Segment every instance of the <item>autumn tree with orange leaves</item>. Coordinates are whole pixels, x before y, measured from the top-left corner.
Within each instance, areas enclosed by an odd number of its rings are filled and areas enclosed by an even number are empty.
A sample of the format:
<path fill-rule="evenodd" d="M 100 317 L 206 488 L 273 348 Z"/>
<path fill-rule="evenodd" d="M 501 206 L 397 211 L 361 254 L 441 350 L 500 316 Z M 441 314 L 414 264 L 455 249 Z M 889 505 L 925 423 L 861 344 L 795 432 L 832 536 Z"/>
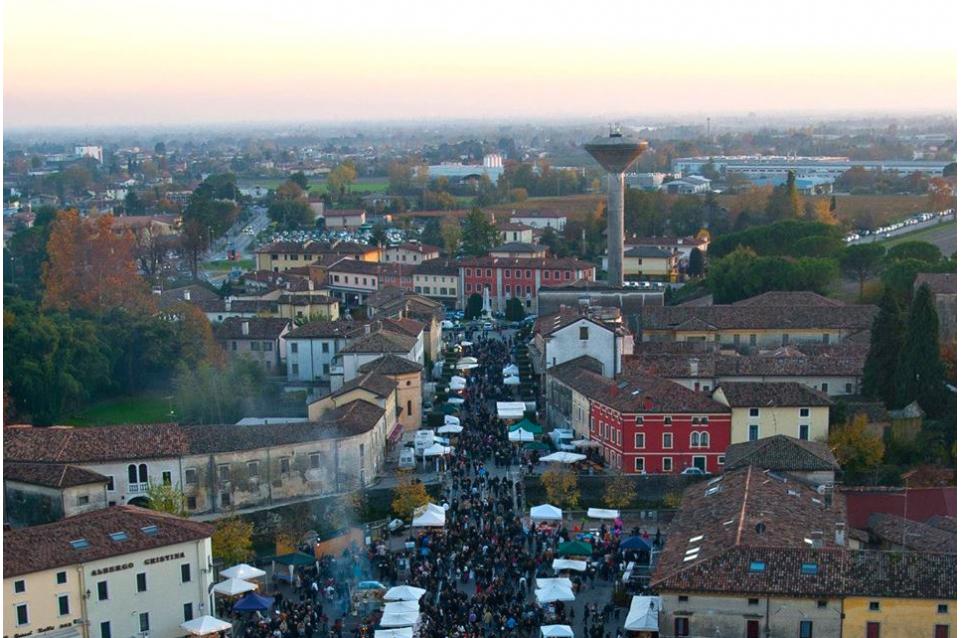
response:
<path fill-rule="evenodd" d="M 57 311 L 82 310 L 98 314 L 117 308 L 137 312 L 152 309 L 153 302 L 146 283 L 138 274 L 135 259 L 135 239 L 129 231 L 119 234 L 112 230 L 113 215 L 103 215 L 95 219 L 81 219 L 76 210 L 59 211 L 52 225 L 47 248 L 48 260 L 43 267 L 42 279 L 44 285 L 43 308 Z"/>

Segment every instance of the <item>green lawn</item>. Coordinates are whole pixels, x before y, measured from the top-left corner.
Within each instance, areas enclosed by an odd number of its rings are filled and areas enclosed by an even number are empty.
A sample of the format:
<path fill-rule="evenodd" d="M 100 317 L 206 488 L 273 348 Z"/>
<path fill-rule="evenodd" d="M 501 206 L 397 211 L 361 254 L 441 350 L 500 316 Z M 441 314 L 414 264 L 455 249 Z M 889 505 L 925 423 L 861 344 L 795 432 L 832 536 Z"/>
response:
<path fill-rule="evenodd" d="M 64 420 L 67 425 L 86 426 L 170 422 L 176 418 L 171 413 L 171 401 L 166 397 L 152 394 L 105 400 L 92 405 L 79 413 Z"/>
<path fill-rule="evenodd" d="M 369 193 L 382 193 L 387 190 L 389 183 L 386 178 L 359 178 L 353 184 L 351 188 L 353 192 L 358 193 L 364 192 Z M 258 186 L 268 189 L 276 189 L 287 178 L 273 177 L 269 178 L 244 178 L 238 179 L 238 186 L 242 188 L 250 188 Z M 312 193 L 319 194 L 325 193 L 327 189 L 326 179 L 316 178 L 308 178 L 308 184 Z"/>
<path fill-rule="evenodd" d="M 253 270 L 254 266 L 254 260 L 250 259 L 242 260 L 218 260 L 205 262 L 202 266 L 205 270 L 217 272 L 228 272 L 235 268 L 245 271 Z"/>

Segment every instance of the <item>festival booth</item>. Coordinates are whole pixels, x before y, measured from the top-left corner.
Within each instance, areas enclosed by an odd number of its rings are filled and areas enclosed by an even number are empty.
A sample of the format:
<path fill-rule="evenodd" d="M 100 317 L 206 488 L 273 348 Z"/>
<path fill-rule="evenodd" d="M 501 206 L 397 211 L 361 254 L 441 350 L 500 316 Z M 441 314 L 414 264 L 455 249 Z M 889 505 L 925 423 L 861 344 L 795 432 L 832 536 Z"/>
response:
<path fill-rule="evenodd" d="M 546 625 L 540 627 L 540 631 L 542 638 L 574 638 L 574 633 L 572 629 L 569 625 Z"/>
<path fill-rule="evenodd" d="M 227 579 L 234 578 L 242 580 L 249 580 L 257 578 L 261 578 L 267 575 L 265 571 L 244 563 L 242 563 L 221 571 L 220 576 Z"/>
<path fill-rule="evenodd" d="M 232 623 L 207 615 L 205 615 L 185 622 L 180 625 L 183 630 L 190 635 L 199 636 L 205 636 L 217 634 L 223 631 L 233 630 Z"/>
<path fill-rule="evenodd" d="M 508 440 L 511 442 L 533 442 L 536 436 L 532 433 L 522 429 L 513 429 L 508 432 Z"/>
<path fill-rule="evenodd" d="M 435 462 L 435 471 L 440 472 L 440 464 L 441 458 L 445 458 L 445 469 L 446 467 L 446 456 L 450 454 L 453 450 L 451 446 L 442 445 L 438 443 L 434 443 L 433 445 L 423 450 L 423 456 L 425 463 L 428 458 L 434 458 Z"/>
<path fill-rule="evenodd" d="M 269 611 L 273 604 L 273 599 L 269 597 L 260 595 L 253 592 L 249 592 L 242 598 L 238 602 L 234 604 L 232 608 L 234 612 L 250 612 Z"/>
<path fill-rule="evenodd" d="M 519 376 L 519 367 L 515 364 L 509 364 L 502 369 L 502 373 L 503 377 Z"/>
<path fill-rule="evenodd" d="M 386 602 L 383 609 L 384 613 L 397 613 L 420 612 L 420 605 L 418 600 L 403 600 L 399 601 Z"/>
<path fill-rule="evenodd" d="M 589 543 L 582 541 L 567 541 L 569 542 L 560 543 L 557 548 L 557 554 L 560 556 L 579 556 L 590 557 L 593 552 L 593 548 Z"/>
<path fill-rule="evenodd" d="M 390 588 L 384 595 L 383 598 L 386 601 L 418 601 L 422 596 L 426 594 L 426 590 L 408 585 L 402 585 Z"/>
<path fill-rule="evenodd" d="M 557 572 L 569 570 L 583 572 L 587 570 L 587 562 L 582 560 L 560 559 L 554 559 L 552 563 L 552 568 Z"/>
<path fill-rule="evenodd" d="M 545 588 L 554 585 L 565 587 L 573 590 L 573 584 L 570 578 L 564 577 L 557 577 L 555 578 L 536 578 L 536 584 L 537 588 Z"/>
<path fill-rule="evenodd" d="M 459 392 L 465 389 L 467 384 L 465 377 L 455 375 L 451 377 L 449 387 L 450 391 L 455 392 Z"/>
<path fill-rule="evenodd" d="M 589 508 L 587 512 L 588 517 L 591 518 L 603 520 L 610 520 L 612 521 L 620 518 L 619 510 L 595 508 Z"/>
<path fill-rule="evenodd" d="M 315 565 L 317 561 L 313 556 L 300 552 L 293 552 L 287 554 L 276 556 L 271 560 L 271 573 L 273 578 L 277 580 L 283 580 L 292 584 L 294 577 L 294 572 L 296 567 L 306 567 Z M 277 573 L 276 566 L 277 563 L 287 567 L 287 573 Z"/>
<path fill-rule="evenodd" d="M 452 415 L 444 415 L 444 425 L 455 425 L 460 426 L 461 422 L 459 417 Z"/>
<path fill-rule="evenodd" d="M 456 435 L 460 434 L 464 430 L 463 426 L 456 424 L 449 423 L 439 427 L 436 431 L 440 434 L 452 434 Z"/>
<path fill-rule="evenodd" d="M 570 602 L 575 600 L 576 598 L 572 588 L 566 587 L 556 584 L 551 584 L 546 587 L 535 589 L 535 595 L 536 599 L 539 604 L 546 604 L 559 601 L 564 602 Z"/>
<path fill-rule="evenodd" d="M 625 537 L 620 540 L 619 549 L 623 552 L 633 558 L 635 562 L 642 564 L 649 564 L 651 555 L 652 546 L 650 541 L 639 536 L 633 536 Z"/>
<path fill-rule="evenodd" d="M 385 628 L 401 628 L 405 627 L 410 628 L 418 624 L 420 617 L 419 612 L 396 612 L 394 613 L 384 613 L 378 623 L 379 626 Z"/>
<path fill-rule="evenodd" d="M 532 422 L 526 418 L 510 426 L 508 431 L 523 430 L 532 434 L 538 435 L 543 433 L 543 429 L 542 426 Z"/>
<path fill-rule="evenodd" d="M 229 597 L 238 596 L 248 592 L 258 590 L 258 585 L 254 583 L 236 578 L 230 578 L 216 584 L 212 587 L 212 591 L 217 594 Z"/>
<path fill-rule="evenodd" d="M 538 531 L 550 533 L 556 533 L 563 518 L 563 510 L 549 504 L 543 504 L 530 508 L 530 518 L 532 523 L 536 525 Z"/>
<path fill-rule="evenodd" d="M 467 356 L 462 358 L 455 363 L 455 368 L 460 371 L 465 371 L 475 369 L 479 366 L 478 360 L 474 357 Z"/>
<path fill-rule="evenodd" d="M 659 630 L 659 614 L 662 608 L 660 596 L 634 596 L 625 621 L 625 631 L 632 632 L 638 638 L 651 638 L 656 635 Z"/>
<path fill-rule="evenodd" d="M 368 614 L 379 607 L 383 600 L 387 587 L 378 581 L 368 580 L 358 582 L 356 586 L 351 589 L 350 594 L 350 601 L 353 612 L 359 614 Z"/>
<path fill-rule="evenodd" d="M 576 449 L 572 444 L 574 436 L 573 430 L 561 428 L 555 428 L 549 435 L 554 444 L 557 449 L 562 451 L 571 452 Z"/>
<path fill-rule="evenodd" d="M 521 382 L 519 376 L 507 376 L 509 377 L 504 377 L 503 381 L 503 385 L 508 386 L 519 386 Z"/>
<path fill-rule="evenodd" d="M 384 629 L 378 629 L 374 631 L 374 638 L 413 638 L 413 627 L 402 627 L 404 628 Z"/>
<path fill-rule="evenodd" d="M 454 406 L 460 406 L 465 403 L 465 399 L 458 397 L 451 397 L 447 399 L 447 404 Z"/>
<path fill-rule="evenodd" d="M 498 418 L 504 421 L 517 421 L 524 418 L 524 414 L 526 409 L 526 404 L 523 402 L 496 402 L 497 414 Z"/>
<path fill-rule="evenodd" d="M 446 524 L 446 509 L 433 503 L 429 503 L 414 510 L 414 515 L 412 521 L 412 527 L 443 528 Z"/>
<path fill-rule="evenodd" d="M 587 458 L 585 455 L 571 452 L 559 451 L 546 456 L 540 457 L 539 461 L 544 462 L 553 462 L 567 464 L 572 464 L 580 462 Z"/>

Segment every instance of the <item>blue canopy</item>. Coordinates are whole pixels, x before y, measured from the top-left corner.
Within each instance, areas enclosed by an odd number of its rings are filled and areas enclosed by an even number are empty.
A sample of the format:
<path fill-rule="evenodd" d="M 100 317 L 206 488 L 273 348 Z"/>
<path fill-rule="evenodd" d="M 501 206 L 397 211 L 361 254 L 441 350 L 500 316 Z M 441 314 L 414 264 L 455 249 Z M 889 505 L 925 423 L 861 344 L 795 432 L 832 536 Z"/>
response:
<path fill-rule="evenodd" d="M 270 609 L 273 604 L 273 599 L 269 597 L 256 594 L 255 592 L 250 592 L 239 600 L 233 607 L 234 612 L 244 612 L 265 611 Z"/>
<path fill-rule="evenodd" d="M 651 547 L 650 542 L 645 540 L 639 536 L 631 536 L 622 539 L 620 542 L 620 548 L 623 550 L 650 550 Z"/>

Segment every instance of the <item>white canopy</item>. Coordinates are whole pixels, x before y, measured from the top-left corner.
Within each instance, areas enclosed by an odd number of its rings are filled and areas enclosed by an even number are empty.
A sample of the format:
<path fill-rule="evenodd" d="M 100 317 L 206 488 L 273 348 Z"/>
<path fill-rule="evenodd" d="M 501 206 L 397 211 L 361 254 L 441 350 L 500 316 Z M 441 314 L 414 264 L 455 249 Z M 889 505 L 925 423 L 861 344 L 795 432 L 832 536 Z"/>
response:
<path fill-rule="evenodd" d="M 447 401 L 448 404 L 457 405 L 461 405 L 466 401 L 462 398 L 458 397 L 450 397 Z"/>
<path fill-rule="evenodd" d="M 413 638 L 413 629 L 410 627 L 402 627 L 404 628 L 386 629 L 374 630 L 374 638 Z"/>
<path fill-rule="evenodd" d="M 452 415 L 444 415 L 444 425 L 460 425 L 461 423 L 460 418 L 456 416 Z"/>
<path fill-rule="evenodd" d="M 510 377 L 505 377 L 503 381 L 503 385 L 512 386 L 520 385 L 520 381 L 519 377 L 515 376 L 508 376 Z"/>
<path fill-rule="evenodd" d="M 625 621 L 625 629 L 629 631 L 658 631 L 658 617 L 661 606 L 661 600 L 659 596 L 634 596 Z"/>
<path fill-rule="evenodd" d="M 530 507 L 530 518 L 535 521 L 556 520 L 562 520 L 563 516 L 563 512 L 561 509 L 549 504 L 543 504 L 541 505 Z"/>
<path fill-rule="evenodd" d="M 514 442 L 531 442 L 535 440 L 535 436 L 534 434 L 523 429 L 519 429 L 517 430 L 508 432 L 508 437 L 509 441 Z"/>
<path fill-rule="evenodd" d="M 417 612 L 402 612 L 398 613 L 384 613 L 380 620 L 379 625 L 386 628 L 403 627 L 411 627 L 418 623 L 420 614 Z"/>
<path fill-rule="evenodd" d="M 587 567 L 587 561 L 566 559 L 553 559 L 552 567 L 555 571 L 568 570 L 581 571 L 585 571 Z"/>
<path fill-rule="evenodd" d="M 584 439 L 579 439 L 571 441 L 571 445 L 576 448 L 592 448 L 601 446 L 600 442 L 592 440 Z"/>
<path fill-rule="evenodd" d="M 419 508 L 415 509 L 411 527 L 444 527 L 446 522 L 446 510 L 436 505 L 428 503 L 428 504 Z"/>
<path fill-rule="evenodd" d="M 457 424 L 448 423 L 438 428 L 437 432 L 441 434 L 459 434 L 463 431 L 463 427 Z"/>
<path fill-rule="evenodd" d="M 463 390 L 466 386 L 466 378 L 457 375 L 451 377 L 449 386 L 450 390 L 454 391 Z"/>
<path fill-rule="evenodd" d="M 234 596 L 258 589 L 257 585 L 241 579 L 235 578 L 230 578 L 214 585 L 212 590 L 217 593 L 228 596 Z"/>
<path fill-rule="evenodd" d="M 446 446 L 436 443 L 424 449 L 423 454 L 425 457 L 436 456 L 442 456 L 450 453 L 453 449 L 449 446 Z"/>
<path fill-rule="evenodd" d="M 220 575 L 225 578 L 234 578 L 244 580 L 248 580 L 252 578 L 258 578 L 266 575 L 266 572 L 247 564 L 241 563 L 220 572 Z"/>
<path fill-rule="evenodd" d="M 461 341 L 460 344 L 463 347 L 469 347 L 473 345 L 474 344 L 470 341 L 463 340 L 465 341 Z"/>
<path fill-rule="evenodd" d="M 384 595 L 383 598 L 386 601 L 418 601 L 427 591 L 423 589 L 406 585 L 391 587 Z"/>
<path fill-rule="evenodd" d="M 570 602 L 575 600 L 575 596 L 572 589 L 558 585 L 554 585 L 547 587 L 535 590 L 535 596 L 538 603 L 543 604 L 558 601 Z"/>
<path fill-rule="evenodd" d="M 619 518 L 620 514 L 618 510 L 594 508 L 588 508 L 587 514 L 589 518 L 612 520 Z"/>
<path fill-rule="evenodd" d="M 401 601 L 387 602 L 384 607 L 384 613 L 393 613 L 416 612 L 420 611 L 419 601 L 415 600 L 403 600 Z"/>
<path fill-rule="evenodd" d="M 587 457 L 582 454 L 559 451 L 546 456 L 540 457 L 539 461 L 546 462 L 556 462 L 570 464 L 585 460 Z"/>
<path fill-rule="evenodd" d="M 501 419 L 518 419 L 523 418 L 526 407 L 525 402 L 497 402 L 496 404 L 498 416 Z"/>
<path fill-rule="evenodd" d="M 204 615 L 185 622 L 180 625 L 183 630 L 192 635 L 196 635 L 200 636 L 212 634 L 232 629 L 232 623 L 208 615 Z"/>
<path fill-rule="evenodd" d="M 536 579 L 537 588 L 545 588 L 554 585 L 570 588 L 572 588 L 573 584 L 569 577 L 558 577 L 556 578 L 540 578 Z"/>
<path fill-rule="evenodd" d="M 514 364 L 509 364 L 503 368 L 502 372 L 505 377 L 511 376 L 515 376 L 519 374 L 519 368 Z"/>
<path fill-rule="evenodd" d="M 459 370 L 467 370 L 477 368 L 479 365 L 477 359 L 473 357 L 463 357 L 455 364 L 455 368 Z"/>
<path fill-rule="evenodd" d="M 542 638 L 574 638 L 574 633 L 571 627 L 567 625 L 545 625 L 540 628 Z"/>

